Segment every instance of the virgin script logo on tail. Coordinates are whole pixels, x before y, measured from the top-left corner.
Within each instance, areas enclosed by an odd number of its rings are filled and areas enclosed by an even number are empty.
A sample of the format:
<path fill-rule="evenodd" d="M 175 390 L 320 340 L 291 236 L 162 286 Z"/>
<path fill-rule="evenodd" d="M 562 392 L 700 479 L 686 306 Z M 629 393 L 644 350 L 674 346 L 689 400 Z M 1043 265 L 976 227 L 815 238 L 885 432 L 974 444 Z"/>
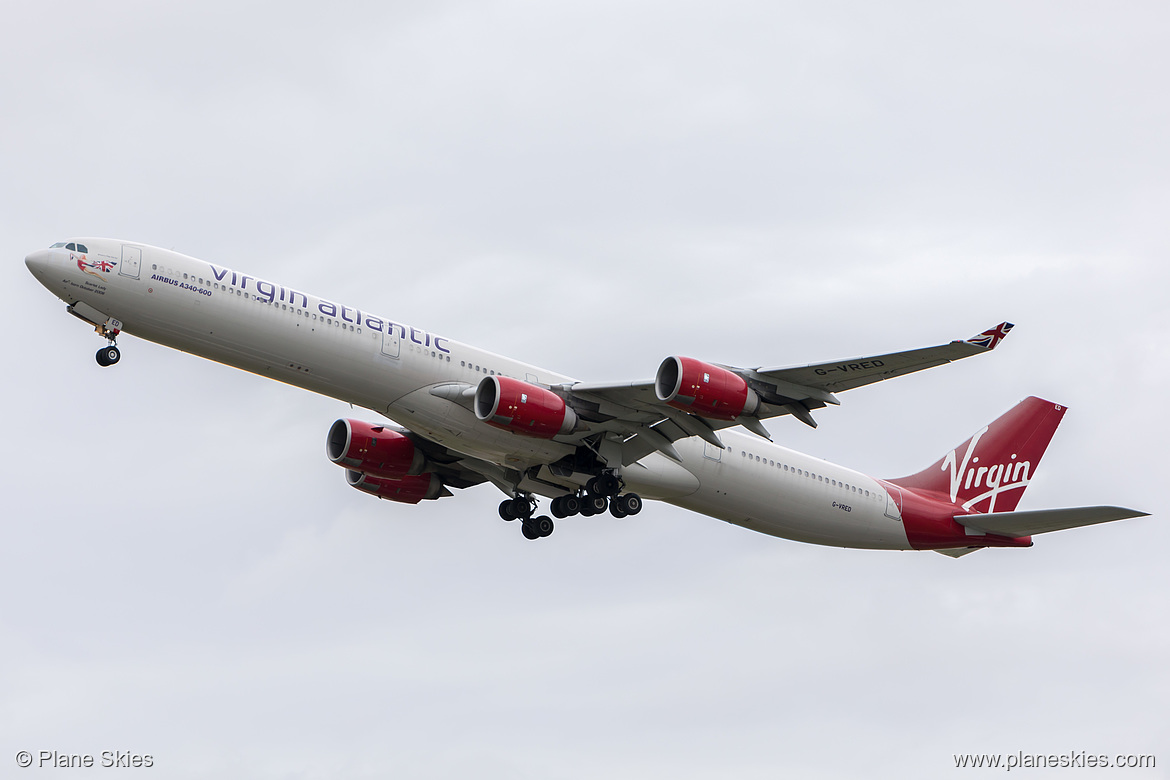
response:
<path fill-rule="evenodd" d="M 974 454 L 980 440 L 989 429 L 986 425 L 972 437 L 959 464 L 956 450 L 952 450 L 942 460 L 942 471 L 950 470 L 950 498 L 953 503 L 959 503 L 961 491 L 963 509 L 968 510 L 983 501 L 990 499 L 986 512 L 994 512 L 996 499 L 1000 493 L 1010 490 L 1023 490 L 1030 481 L 1031 461 L 1016 461 L 1016 454 L 1012 454 L 1009 463 L 981 464 L 979 457 Z"/>

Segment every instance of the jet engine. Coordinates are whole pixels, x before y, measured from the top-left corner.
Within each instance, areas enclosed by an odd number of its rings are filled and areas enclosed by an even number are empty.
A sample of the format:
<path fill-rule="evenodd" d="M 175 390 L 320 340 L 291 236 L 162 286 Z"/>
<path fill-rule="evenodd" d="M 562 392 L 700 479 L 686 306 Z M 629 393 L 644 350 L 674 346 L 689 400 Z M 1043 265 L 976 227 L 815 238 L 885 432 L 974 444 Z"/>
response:
<path fill-rule="evenodd" d="M 758 411 L 760 404 L 759 398 L 742 377 L 732 371 L 691 358 L 674 356 L 665 359 L 659 367 L 655 381 L 655 391 L 658 399 L 676 408 L 693 413 L 701 417 L 731 421 L 743 415 L 751 415 Z"/>
<path fill-rule="evenodd" d="M 477 387 L 474 400 L 474 410 L 477 418 L 493 426 L 529 436 L 550 439 L 557 435 L 571 432 L 577 426 L 577 416 L 562 398 L 549 390 L 514 378 L 496 375 L 484 378 Z"/>
<path fill-rule="evenodd" d="M 435 474 L 428 474 L 412 476 L 405 476 L 400 479 L 383 478 L 352 470 L 347 470 L 346 475 L 347 482 L 353 487 L 381 498 L 403 503 L 416 504 L 425 499 L 434 499 L 443 494 L 443 486 L 441 478 Z"/>
<path fill-rule="evenodd" d="M 426 463 L 424 455 L 406 435 L 384 426 L 351 419 L 339 419 L 332 425 L 327 437 L 327 455 L 332 462 L 347 468 L 375 477 L 398 480 L 408 476 L 421 474 Z"/>

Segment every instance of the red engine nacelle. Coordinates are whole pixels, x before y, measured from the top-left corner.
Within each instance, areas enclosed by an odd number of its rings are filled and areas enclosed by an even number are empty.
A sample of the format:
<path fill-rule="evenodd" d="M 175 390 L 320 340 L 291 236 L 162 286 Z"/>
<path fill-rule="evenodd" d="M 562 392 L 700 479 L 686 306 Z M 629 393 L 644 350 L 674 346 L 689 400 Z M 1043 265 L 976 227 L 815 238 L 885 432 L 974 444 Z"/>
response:
<path fill-rule="evenodd" d="M 549 390 L 514 378 L 496 375 L 484 378 L 476 389 L 474 408 L 477 418 L 496 427 L 539 438 L 549 438 L 572 431 L 577 425 L 577 416 L 562 398 Z"/>
<path fill-rule="evenodd" d="M 691 358 L 674 356 L 664 360 L 658 370 L 655 381 L 655 391 L 658 399 L 674 407 L 703 417 L 731 421 L 744 414 L 751 415 L 758 411 L 760 403 L 758 396 L 748 385 L 745 379 L 732 371 Z"/>
<path fill-rule="evenodd" d="M 379 477 L 348 469 L 346 473 L 347 481 L 351 486 L 380 498 L 410 504 L 416 504 L 425 499 L 434 499 L 442 495 L 443 487 L 441 478 L 434 474 L 406 476 L 400 479 L 392 479 Z"/>
<path fill-rule="evenodd" d="M 330 429 L 327 439 L 327 454 L 330 460 L 338 465 L 377 477 L 396 479 L 421 474 L 425 464 L 425 458 L 410 439 L 401 433 L 383 426 L 352 419 L 336 420 Z"/>

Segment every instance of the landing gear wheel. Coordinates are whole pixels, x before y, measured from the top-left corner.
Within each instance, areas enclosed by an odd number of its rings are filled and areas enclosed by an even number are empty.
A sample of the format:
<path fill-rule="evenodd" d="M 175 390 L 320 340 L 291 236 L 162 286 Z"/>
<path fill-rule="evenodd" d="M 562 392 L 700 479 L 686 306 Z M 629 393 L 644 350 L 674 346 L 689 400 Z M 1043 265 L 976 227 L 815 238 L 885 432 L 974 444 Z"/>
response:
<path fill-rule="evenodd" d="M 513 503 L 512 499 L 507 499 L 500 503 L 498 510 L 500 517 L 504 520 L 509 522 L 516 519 L 516 515 L 512 513 L 512 507 Z"/>
<path fill-rule="evenodd" d="M 609 511 L 612 516 L 619 519 L 627 517 L 628 513 L 622 508 L 623 501 L 619 498 L 611 502 L 609 506 Z"/>
<path fill-rule="evenodd" d="M 533 503 L 527 495 L 522 495 L 514 498 L 510 501 L 512 516 L 520 518 L 527 519 L 532 516 L 534 509 Z"/>
<path fill-rule="evenodd" d="M 561 519 L 579 514 L 581 511 L 581 501 L 576 495 L 568 494 L 553 499 L 550 505 L 550 510 L 554 517 Z"/>
<path fill-rule="evenodd" d="M 608 501 L 604 496 L 596 495 L 587 495 L 582 502 L 581 514 L 585 516 L 593 516 L 605 512 L 608 506 Z"/>
<path fill-rule="evenodd" d="M 522 534 L 526 539 L 533 540 L 540 538 L 540 533 L 534 521 L 526 519 L 522 524 Z"/>
<path fill-rule="evenodd" d="M 635 515 L 642 510 L 643 500 L 635 493 L 628 493 L 615 498 L 615 504 L 619 505 L 622 511 L 627 515 Z"/>
<path fill-rule="evenodd" d="M 622 486 L 618 477 L 612 473 L 606 472 L 596 478 L 596 488 L 595 492 L 607 497 L 615 497 L 620 491 Z"/>
<path fill-rule="evenodd" d="M 96 360 L 99 365 L 104 367 L 116 364 L 120 359 L 120 349 L 115 345 L 110 345 L 99 350 L 96 354 Z"/>
<path fill-rule="evenodd" d="M 554 528 L 554 524 L 552 519 L 547 516 L 539 516 L 530 521 L 531 525 L 536 531 L 539 537 L 543 538 L 552 535 Z"/>

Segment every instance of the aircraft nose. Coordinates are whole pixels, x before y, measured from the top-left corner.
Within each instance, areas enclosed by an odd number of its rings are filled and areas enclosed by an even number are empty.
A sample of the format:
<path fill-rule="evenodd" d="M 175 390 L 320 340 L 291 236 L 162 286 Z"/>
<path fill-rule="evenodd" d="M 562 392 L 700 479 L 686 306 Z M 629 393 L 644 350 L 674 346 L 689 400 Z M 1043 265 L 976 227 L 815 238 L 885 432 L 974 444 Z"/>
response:
<path fill-rule="evenodd" d="M 50 253 L 47 249 L 41 249 L 28 254 L 25 259 L 26 265 L 33 274 L 38 277 L 43 273 L 48 270 L 48 266 Z"/>

